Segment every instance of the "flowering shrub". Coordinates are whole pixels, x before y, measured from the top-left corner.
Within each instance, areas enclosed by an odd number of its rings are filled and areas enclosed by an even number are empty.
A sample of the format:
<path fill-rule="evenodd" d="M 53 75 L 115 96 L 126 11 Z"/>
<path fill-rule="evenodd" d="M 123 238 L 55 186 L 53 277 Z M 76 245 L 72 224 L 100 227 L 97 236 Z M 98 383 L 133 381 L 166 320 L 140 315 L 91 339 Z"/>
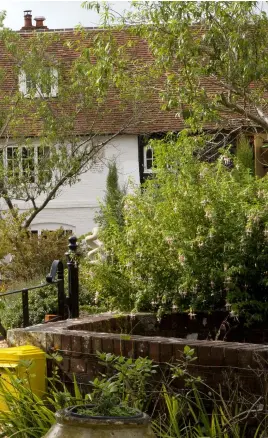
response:
<path fill-rule="evenodd" d="M 91 273 L 91 287 L 97 287 L 99 300 L 103 300 L 112 307 L 125 308 L 125 302 L 131 308 L 143 310 L 157 309 L 160 313 L 176 307 L 180 310 L 187 310 L 191 313 L 199 309 L 231 308 L 233 312 L 244 313 L 248 318 L 259 319 L 268 311 L 268 284 L 267 280 L 268 268 L 268 178 L 257 179 L 238 157 L 233 156 L 225 151 L 215 163 L 202 162 L 197 156 L 204 143 L 203 137 L 189 137 L 182 135 L 152 142 L 156 157 L 155 177 L 147 181 L 143 190 L 137 189 L 125 198 L 124 218 L 125 222 L 123 229 L 116 226 L 114 222 L 103 230 L 102 236 L 108 256 L 106 262 Z M 117 283 L 110 282 L 110 278 L 117 278 Z"/>

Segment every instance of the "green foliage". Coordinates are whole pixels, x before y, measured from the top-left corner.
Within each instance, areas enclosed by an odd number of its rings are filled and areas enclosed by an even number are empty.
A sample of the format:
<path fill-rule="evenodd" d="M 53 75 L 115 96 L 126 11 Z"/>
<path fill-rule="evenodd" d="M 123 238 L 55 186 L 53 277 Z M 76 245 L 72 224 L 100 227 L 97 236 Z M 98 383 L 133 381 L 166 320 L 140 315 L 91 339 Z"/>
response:
<path fill-rule="evenodd" d="M 35 290 L 29 291 L 29 319 L 30 325 L 40 324 L 44 322 L 44 318 L 46 314 L 58 314 L 58 298 L 57 285 L 51 285 Z M 22 327 L 23 323 L 22 304 L 22 299 L 21 294 L 1 298 L 1 293 L 0 296 L 0 321 L 5 329 L 16 328 Z M 96 307 L 87 306 L 91 299 L 91 295 L 81 284 L 79 296 L 80 309 L 87 313 L 96 313 Z M 18 290 L 27 287 L 45 283 L 45 277 L 40 278 L 36 277 L 30 281 L 17 283 L 13 283 L 14 290 Z M 66 271 L 65 280 L 65 289 L 66 297 L 68 294 L 68 288 L 67 273 Z M 104 312 L 105 308 L 100 308 L 98 312 Z"/>
<path fill-rule="evenodd" d="M 81 283 L 87 292 L 88 302 L 84 303 L 97 311 L 98 313 L 98 309 L 106 310 L 118 309 L 127 311 L 132 308 L 134 299 L 136 292 L 134 285 L 130 284 L 128 279 L 122 271 L 121 273 L 118 263 L 112 261 L 112 257 L 105 261 L 100 265 L 92 265 L 85 259 L 81 262 L 80 271 L 80 275 Z M 107 237 L 112 235 L 107 233 Z"/>
<path fill-rule="evenodd" d="M 112 7 L 107 11 L 107 5 L 99 4 L 100 16 L 104 26 L 111 25 L 111 30 L 119 21 L 119 28 L 123 29 L 133 37 L 133 34 L 146 40 L 154 61 L 146 63 L 142 70 L 137 63 L 136 76 L 150 77 L 151 81 L 147 85 L 147 93 L 153 89 L 155 94 L 158 88 L 160 101 L 163 110 L 174 110 L 195 130 L 205 126 L 206 122 L 221 122 L 224 129 L 228 123 L 229 114 L 236 117 L 237 123 L 244 127 L 245 118 L 255 125 L 260 126 L 267 132 L 266 89 L 268 56 L 267 51 L 268 38 L 266 31 L 268 24 L 267 12 L 260 8 L 260 4 L 254 1 L 240 2 L 221 1 L 217 2 L 160 1 L 156 2 L 143 1 L 145 2 L 133 2 L 131 9 L 116 17 Z M 161 80 L 161 87 L 156 87 L 156 80 Z M 127 41 L 125 45 L 127 51 Z"/>
<path fill-rule="evenodd" d="M 120 188 L 118 178 L 118 172 L 116 162 L 111 162 L 108 167 L 108 174 L 106 184 L 106 191 L 104 201 L 101 205 L 101 208 L 96 218 L 97 223 L 104 228 L 113 226 L 113 221 L 120 226 L 124 226 L 123 211 L 123 201 L 126 191 L 124 188 Z"/>
<path fill-rule="evenodd" d="M 148 401 L 148 394 L 150 394 L 150 380 L 155 373 L 157 366 L 153 365 L 153 361 L 147 358 L 140 358 L 135 359 L 118 356 L 108 353 L 98 353 L 98 356 L 102 364 L 106 366 L 106 374 L 110 376 L 107 381 L 107 376 L 103 379 L 95 379 L 93 383 L 94 387 L 94 391 L 90 395 L 90 400 L 94 402 L 100 400 L 104 395 L 106 399 L 109 399 L 109 391 L 116 395 L 123 404 L 143 411 Z M 106 384 L 107 395 L 106 397 L 103 388 Z"/>
<path fill-rule="evenodd" d="M 1 34 L 1 52 L 4 64 L 8 63 L 9 67 L 8 74 L 5 67 L 0 68 L 0 87 L 2 102 L 0 113 L 0 135 L 7 140 L 1 143 L 0 176 L 0 198 L 15 219 L 18 215 L 15 200 L 25 201 L 22 227 L 27 229 L 36 217 L 59 193 L 62 188 L 77 183 L 82 175 L 99 159 L 102 150 L 110 140 L 120 133 L 125 126 L 135 124 L 137 116 L 133 116 L 129 103 L 135 108 L 135 102 L 139 97 L 139 81 L 128 67 L 135 64 L 135 58 L 121 48 L 124 43 L 109 31 L 97 32 L 89 32 L 79 27 L 73 34 L 73 38 L 67 39 L 59 32 L 32 32 L 29 37 L 2 27 L 4 14 L 0 15 Z M 117 110 L 122 121 L 113 133 L 103 138 L 104 131 L 99 129 L 99 116 L 103 120 L 110 119 L 111 107 L 111 91 L 116 94 L 118 101 Z M 90 119 L 86 130 L 81 131 L 80 121 Z M 124 110 L 127 105 L 130 111 L 128 116 Z M 34 136 L 38 137 L 38 143 L 33 140 Z M 12 150 L 9 139 L 12 139 Z M 14 85 L 10 87 L 10 79 Z M 9 160 L 5 159 L 9 153 Z"/>
<path fill-rule="evenodd" d="M 254 174 L 254 160 L 253 149 L 252 147 L 245 136 L 241 136 L 237 144 L 236 151 L 236 155 L 238 159 L 246 168 L 250 169 L 251 173 Z"/>
<path fill-rule="evenodd" d="M 50 286 L 37 290 L 29 291 L 29 318 L 30 326 L 44 322 L 44 318 L 46 314 L 53 314 L 57 315 L 58 309 L 57 286 Z M 23 325 L 22 302 L 21 294 L 14 296 L 8 296 L 5 298 L 0 298 L 1 302 L 0 313 L 0 319 L 2 324 L 6 329 L 22 327 Z"/>
<path fill-rule="evenodd" d="M 56 373 L 50 381 L 50 386 L 47 394 L 39 395 L 33 393 L 31 389 L 31 365 L 28 365 L 24 374 L 24 377 L 20 377 L 14 373 L 6 370 L 5 374 L 1 376 L 0 385 L 1 402 L 5 402 L 9 410 L 1 410 L 0 415 L 0 427 L 3 437 L 34 438 L 41 438 L 55 422 L 55 411 L 79 403 L 71 394 L 60 380 Z M 19 364 L 20 368 L 26 366 L 25 364 Z"/>
<path fill-rule="evenodd" d="M 0 269 L 3 280 L 7 282 L 7 286 L 10 290 L 10 284 L 21 282 L 31 282 L 33 278 L 45 278 L 49 272 L 53 260 L 61 260 L 65 258 L 64 255 L 68 246 L 68 236 L 66 236 L 63 229 L 59 229 L 55 231 L 43 230 L 41 236 L 33 235 L 28 231 L 19 227 L 15 220 L 6 218 L 0 222 L 0 235 L 2 243 L 2 256 L 11 255 L 11 261 L 6 263 L 2 261 Z"/>
<path fill-rule="evenodd" d="M 31 377 L 31 363 L 20 363 L 19 367 L 24 367 L 24 377 L 19 377 L 14 373 L 7 370 L 5 376 L 0 378 L 0 386 L 1 402 L 7 403 L 8 411 L 0 410 L 0 428 L 3 436 L 23 438 L 41 438 L 55 422 L 55 411 L 71 406 L 80 405 L 79 413 L 87 413 L 88 415 L 129 416 L 137 413 L 137 407 L 145 404 L 145 389 L 154 370 L 152 363 L 149 359 L 141 358 L 134 360 L 111 355 L 99 354 L 99 358 L 111 367 L 116 374 L 110 377 L 97 378 L 92 383 L 92 390 L 88 395 L 82 392 L 74 375 L 73 390 L 73 395 L 60 380 L 57 366 L 53 367 L 52 377 L 48 379 L 48 389 L 46 394 L 37 395 L 32 392 L 30 383 Z M 60 363 L 62 358 L 57 354 L 53 354 L 54 363 Z M 88 405 L 89 401 L 95 405 L 89 410 Z"/>
<path fill-rule="evenodd" d="M 199 389 L 193 385 L 192 389 L 188 392 L 186 397 L 182 394 L 172 395 L 164 386 L 162 392 L 162 396 L 166 405 L 167 413 L 167 419 L 160 418 L 154 424 L 154 430 L 159 438 L 198 438 L 202 437 L 219 438 L 246 438 L 251 435 L 254 438 L 262 437 L 265 432 L 265 420 L 260 421 L 253 434 L 250 428 L 250 424 L 241 419 L 248 418 L 251 414 L 253 417 L 257 409 L 254 405 L 247 410 L 239 409 L 239 401 L 237 398 L 235 406 L 230 406 L 224 399 L 221 393 L 217 393 L 209 388 Z M 209 396 L 206 395 L 209 390 Z"/>
<path fill-rule="evenodd" d="M 124 211 L 125 225 L 123 229 L 115 226 L 101 235 L 108 256 L 105 264 L 92 268 L 89 278 L 89 288 L 95 286 L 98 293 L 98 304 L 109 303 L 111 307 L 122 309 L 156 310 L 160 313 L 171 310 L 175 305 L 179 310 L 203 309 L 210 310 L 223 307 L 227 302 L 232 304 L 233 311 L 245 315 L 249 320 L 261 318 L 267 314 L 268 289 L 266 275 L 268 259 L 267 245 L 268 223 L 267 199 L 268 193 L 268 178 L 257 180 L 245 164 L 225 150 L 215 163 L 200 162 L 197 154 L 206 144 L 202 137 L 189 137 L 182 132 L 178 137 L 170 136 L 164 141 L 160 140 L 152 142 L 156 157 L 156 169 L 154 178 L 147 181 L 142 192 L 138 189 L 126 197 Z M 231 170 L 229 163 L 233 163 Z"/>
<path fill-rule="evenodd" d="M 105 374 L 91 382 L 92 390 L 88 393 L 84 394 L 74 375 L 73 382 L 73 392 L 69 391 L 61 381 L 58 374 L 58 366 L 63 358 L 56 352 L 48 358 L 53 359 L 52 376 L 48 380 L 48 390 L 43 396 L 34 394 L 31 389 L 30 380 L 35 377 L 31 374 L 31 361 L 22 361 L 19 366 L 21 378 L 15 373 L 7 370 L 1 377 L 0 382 L 1 403 L 5 402 L 9 409 L 0 411 L 0 428 L 3 436 L 23 438 L 41 438 L 55 422 L 55 411 L 78 404 L 78 412 L 89 415 L 126 416 L 133 415 L 140 409 L 146 411 L 151 401 L 157 401 L 154 409 L 153 428 L 158 438 L 197 438 L 201 437 L 220 438 L 246 438 L 250 435 L 254 438 L 263 437 L 267 420 L 266 412 L 262 411 L 267 395 L 264 388 L 264 395 L 254 397 L 249 395 L 247 391 L 241 392 L 238 384 L 230 386 L 230 393 L 226 392 L 224 398 L 220 387 L 217 392 L 199 378 L 195 378 L 190 374 L 188 366 L 195 358 L 195 351 L 186 346 L 181 361 L 176 365 L 172 365 L 172 378 L 168 369 L 161 375 L 163 382 L 160 391 L 156 388 L 152 378 L 157 368 L 148 358 L 139 358 L 135 360 L 104 353 L 98 353 L 99 362 L 105 366 Z M 186 381 L 186 390 L 177 390 L 177 384 Z M 252 426 L 254 430 L 254 437 L 252 433 Z"/>
<path fill-rule="evenodd" d="M 193 377 L 189 364 L 195 360 L 195 351 L 186 345 L 181 359 L 175 365 L 171 365 L 172 375 L 171 381 L 165 378 L 160 393 L 160 400 L 164 402 L 165 407 L 157 411 L 157 417 L 153 422 L 153 430 L 159 438 L 246 438 L 259 438 L 265 436 L 267 419 L 267 415 L 260 400 L 265 404 L 267 395 L 265 391 L 259 396 L 249 395 L 248 390 L 243 391 L 239 381 L 228 375 L 223 375 L 223 382 L 216 390 L 215 386 L 211 387 L 199 377 Z M 266 376 L 260 374 L 261 378 L 266 382 Z M 177 386 L 183 386 L 185 390 L 178 390 Z"/>

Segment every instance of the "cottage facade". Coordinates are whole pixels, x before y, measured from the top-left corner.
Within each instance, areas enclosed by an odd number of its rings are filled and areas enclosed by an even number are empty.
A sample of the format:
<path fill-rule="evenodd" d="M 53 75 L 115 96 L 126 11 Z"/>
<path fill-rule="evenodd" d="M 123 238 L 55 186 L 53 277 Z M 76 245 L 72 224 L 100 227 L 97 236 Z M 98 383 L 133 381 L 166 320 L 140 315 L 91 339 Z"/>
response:
<path fill-rule="evenodd" d="M 90 231 L 94 225 L 94 217 L 105 191 L 106 181 L 108 170 L 108 163 L 115 160 L 118 168 L 120 184 L 126 185 L 130 179 L 132 184 L 139 185 L 151 173 L 153 164 L 153 150 L 147 147 L 147 139 L 151 136 L 170 131 L 179 132 L 184 126 L 183 118 L 178 117 L 175 111 L 161 111 L 158 96 L 156 96 L 140 108 L 135 108 L 136 114 L 135 123 L 129 124 L 105 146 L 102 150 L 98 159 L 86 173 L 82 174 L 80 180 L 72 186 L 65 186 L 59 192 L 56 198 L 51 200 L 45 208 L 35 217 L 30 227 L 33 233 L 39 234 L 44 230 L 54 230 L 62 227 L 67 232 L 72 232 L 79 236 Z M 99 116 L 97 124 L 97 131 L 99 136 L 105 138 L 119 131 L 126 118 L 131 115 L 129 109 L 122 111 L 119 106 L 116 96 L 112 96 L 109 103 L 112 109 L 110 113 L 104 117 Z M 40 16 L 36 21 L 36 26 L 33 26 L 31 11 L 25 11 L 25 24 L 19 32 L 22 37 L 29 38 L 34 31 L 41 32 L 57 33 L 63 40 L 74 41 L 76 37 L 74 29 L 57 29 L 51 30 L 44 26 L 44 20 Z M 16 78 L 7 79 L 7 87 L 18 87 L 26 99 L 32 84 L 23 69 Z M 263 142 L 267 137 L 257 134 L 255 144 L 256 169 L 258 174 L 265 174 Z M 29 136 L 34 139 L 35 156 L 38 160 L 38 127 L 32 123 L 30 116 L 25 117 L 25 128 Z M 82 136 L 87 134 L 90 119 L 90 115 L 81 114 L 77 120 L 76 128 L 77 135 Z M 143 40 L 137 42 L 134 55 L 141 59 L 148 60 L 150 56 L 147 45 Z M 58 73 L 56 68 L 51 71 L 53 78 L 53 84 L 50 90 L 45 90 L 48 98 L 54 99 L 53 105 L 57 99 L 57 89 Z M 65 59 L 67 63 L 75 59 L 75 52 L 65 51 L 60 45 L 56 45 L 54 56 Z M 1 157 L 7 165 L 12 167 L 15 148 L 14 144 L 7 147 Z M 31 207 L 30 202 L 14 199 L 14 205 L 22 212 Z M 235 120 L 226 117 L 226 132 L 232 131 L 235 125 Z M 9 59 L 4 55 L 0 60 L 0 67 L 4 68 L 9 72 Z M 0 199 L 0 209 L 3 210 L 7 207 L 4 201 Z M 100 30 L 89 29 L 85 31 L 90 35 Z M 42 196 L 36 201 L 42 204 Z M 38 100 L 38 88 L 36 97 Z"/>

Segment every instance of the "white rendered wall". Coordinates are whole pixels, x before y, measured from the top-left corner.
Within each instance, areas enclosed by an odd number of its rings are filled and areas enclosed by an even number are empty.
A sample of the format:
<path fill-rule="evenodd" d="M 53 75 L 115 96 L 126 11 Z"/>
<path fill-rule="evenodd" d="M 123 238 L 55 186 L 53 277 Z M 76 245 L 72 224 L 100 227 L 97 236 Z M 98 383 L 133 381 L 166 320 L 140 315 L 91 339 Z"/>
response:
<path fill-rule="evenodd" d="M 121 135 L 116 138 L 110 143 L 106 145 L 101 161 L 94 165 L 93 169 L 82 175 L 80 181 L 71 187 L 64 187 L 57 198 L 49 202 L 48 206 L 41 212 L 38 215 L 31 225 L 31 229 L 40 231 L 43 229 L 48 229 L 52 230 L 62 227 L 65 229 L 71 230 L 78 236 L 87 233 L 92 230 L 94 223 L 94 219 L 95 213 L 98 209 L 98 200 L 102 198 L 105 192 L 107 173 L 108 175 L 108 163 L 115 158 L 117 164 L 120 183 L 125 184 L 130 178 L 139 185 L 138 138 L 136 135 Z M 22 212 L 26 207 L 25 203 L 19 202 L 15 202 Z"/>

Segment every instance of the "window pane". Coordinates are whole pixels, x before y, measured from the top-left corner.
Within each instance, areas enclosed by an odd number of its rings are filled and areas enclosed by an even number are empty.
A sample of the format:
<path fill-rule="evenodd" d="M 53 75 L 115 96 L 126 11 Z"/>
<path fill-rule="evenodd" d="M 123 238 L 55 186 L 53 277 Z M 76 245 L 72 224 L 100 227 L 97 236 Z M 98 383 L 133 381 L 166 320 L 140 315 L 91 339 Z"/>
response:
<path fill-rule="evenodd" d="M 30 74 L 26 74 L 26 93 L 30 93 L 34 91 L 36 91 L 36 84 L 34 80 L 33 79 Z"/>
<path fill-rule="evenodd" d="M 9 146 L 8 148 L 7 146 L 7 168 L 8 176 L 11 177 L 18 177 L 19 175 L 19 167 L 18 152 L 18 148 Z"/>
<path fill-rule="evenodd" d="M 23 176 L 24 176 L 29 179 L 29 180 L 32 184 L 35 180 L 35 175 L 34 156 L 34 148 L 27 147 L 23 147 L 21 150 L 21 154 L 22 172 Z"/>
<path fill-rule="evenodd" d="M 154 160 L 151 159 L 147 160 L 147 164 L 146 168 L 149 170 L 152 169 L 153 161 Z"/>
<path fill-rule="evenodd" d="M 50 168 L 49 157 L 50 159 L 50 148 L 46 146 L 39 146 L 38 149 L 38 176 L 39 182 L 45 184 L 47 183 L 51 180 L 52 176 L 52 172 Z"/>
<path fill-rule="evenodd" d="M 153 157 L 153 152 L 151 148 L 149 148 L 148 150 L 147 148 L 146 155 L 147 160 L 148 159 L 152 159 Z"/>
<path fill-rule="evenodd" d="M 41 92 L 44 96 L 49 96 L 51 92 L 51 71 L 50 67 L 45 67 L 42 72 L 42 78 L 40 77 L 41 80 L 40 81 L 39 87 Z"/>

